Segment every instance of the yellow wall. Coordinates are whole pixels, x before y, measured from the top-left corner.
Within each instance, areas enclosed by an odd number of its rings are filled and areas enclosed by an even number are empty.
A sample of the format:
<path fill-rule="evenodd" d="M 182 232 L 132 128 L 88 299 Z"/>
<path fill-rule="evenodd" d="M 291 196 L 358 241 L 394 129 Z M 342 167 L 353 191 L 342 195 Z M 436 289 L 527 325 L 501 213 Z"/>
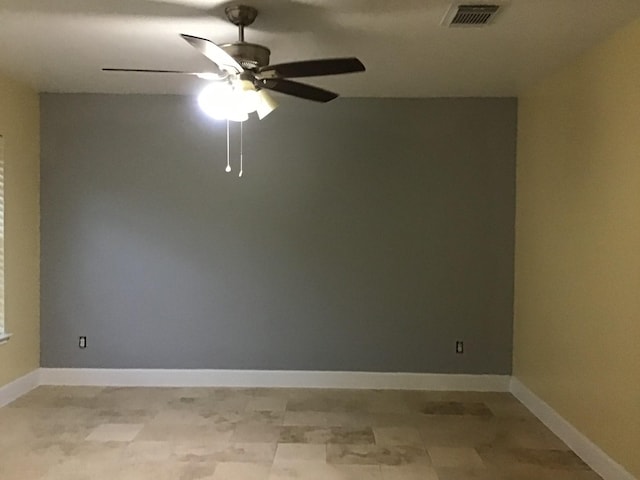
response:
<path fill-rule="evenodd" d="M 640 270 L 640 26 L 638 20 L 566 68 L 526 92 L 519 100 L 514 347 L 514 375 L 630 472 L 640 477 Z"/>
<path fill-rule="evenodd" d="M 4 138 L 5 181 L 5 326 L 7 331 L 14 334 L 9 342 L 0 346 L 0 387 L 38 367 L 40 339 L 39 326 L 39 98 L 37 92 L 25 86 L 0 76 L 0 133 Z"/>

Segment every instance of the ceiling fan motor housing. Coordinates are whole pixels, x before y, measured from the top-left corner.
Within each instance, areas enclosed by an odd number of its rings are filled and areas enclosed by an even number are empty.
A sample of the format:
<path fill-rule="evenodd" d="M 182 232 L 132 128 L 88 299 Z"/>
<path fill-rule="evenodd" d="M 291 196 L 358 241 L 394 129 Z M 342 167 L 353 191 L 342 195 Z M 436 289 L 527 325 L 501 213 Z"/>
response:
<path fill-rule="evenodd" d="M 239 27 L 239 41 L 234 43 L 218 45 L 227 53 L 231 56 L 245 69 L 253 70 L 260 67 L 268 65 L 270 60 L 270 50 L 262 45 L 249 43 L 244 41 L 244 28 L 252 24 L 256 19 L 258 12 L 256 8 L 245 5 L 233 5 L 226 8 L 225 12 L 229 21 Z"/>
<path fill-rule="evenodd" d="M 245 69 L 252 70 L 264 66 L 269 65 L 270 57 L 270 50 L 262 45 L 244 42 L 232 43 L 219 45 L 224 51 L 230 55 Z"/>

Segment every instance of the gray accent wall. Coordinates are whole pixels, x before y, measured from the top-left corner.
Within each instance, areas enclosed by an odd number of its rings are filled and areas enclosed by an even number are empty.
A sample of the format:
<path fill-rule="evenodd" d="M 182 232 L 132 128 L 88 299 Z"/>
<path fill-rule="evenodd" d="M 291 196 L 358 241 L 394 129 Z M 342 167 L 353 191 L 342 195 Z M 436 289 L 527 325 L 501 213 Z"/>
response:
<path fill-rule="evenodd" d="M 42 367 L 169 368 L 321 370 L 509 374 L 511 369 L 513 284 L 516 99 L 340 99 L 325 106 L 287 98 L 267 119 L 244 124 L 244 177 L 238 178 L 239 124 L 232 124 L 232 174 L 226 174 L 226 124 L 204 118 L 192 97 L 124 95 L 44 94 L 41 99 Z M 465 353 L 455 354 L 455 340 L 465 341 Z M 87 349 L 77 348 L 80 335 L 88 336 Z"/>

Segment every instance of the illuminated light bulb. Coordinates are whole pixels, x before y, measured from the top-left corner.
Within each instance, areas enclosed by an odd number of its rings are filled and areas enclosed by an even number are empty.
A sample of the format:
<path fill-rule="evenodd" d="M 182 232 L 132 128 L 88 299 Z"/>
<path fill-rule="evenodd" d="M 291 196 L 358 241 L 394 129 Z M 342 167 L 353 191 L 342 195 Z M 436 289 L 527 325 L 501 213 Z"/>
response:
<path fill-rule="evenodd" d="M 229 99 L 232 88 L 230 84 L 226 82 L 212 82 L 205 87 L 198 96 L 198 103 L 203 112 L 212 118 L 220 120 L 228 118 L 229 105 Z"/>

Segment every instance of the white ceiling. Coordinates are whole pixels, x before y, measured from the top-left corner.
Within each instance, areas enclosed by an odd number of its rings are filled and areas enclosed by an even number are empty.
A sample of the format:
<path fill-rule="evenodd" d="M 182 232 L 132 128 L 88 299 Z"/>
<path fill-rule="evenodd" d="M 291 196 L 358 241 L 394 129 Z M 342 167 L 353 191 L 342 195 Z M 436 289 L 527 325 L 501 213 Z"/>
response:
<path fill-rule="evenodd" d="M 272 63 L 323 57 L 358 56 L 368 68 L 366 73 L 329 78 L 310 79 L 309 83 L 335 90 L 346 96 L 410 97 L 457 96 L 511 96 L 573 58 L 623 25 L 640 16 L 640 0 L 510 0 L 494 24 L 485 28 L 447 28 L 439 25 L 453 0 L 245 0 L 260 11 L 255 24 L 247 29 L 246 40 L 268 46 L 272 51 Z M 195 78 L 158 75 L 102 73 L 101 67 L 148 68 L 206 70 L 209 63 L 177 35 L 183 33 L 209 38 L 218 44 L 236 40 L 237 30 L 224 19 L 224 7 L 230 3 L 210 0 L 0 0 L 0 71 L 49 92 L 195 93 L 203 82 Z"/>

